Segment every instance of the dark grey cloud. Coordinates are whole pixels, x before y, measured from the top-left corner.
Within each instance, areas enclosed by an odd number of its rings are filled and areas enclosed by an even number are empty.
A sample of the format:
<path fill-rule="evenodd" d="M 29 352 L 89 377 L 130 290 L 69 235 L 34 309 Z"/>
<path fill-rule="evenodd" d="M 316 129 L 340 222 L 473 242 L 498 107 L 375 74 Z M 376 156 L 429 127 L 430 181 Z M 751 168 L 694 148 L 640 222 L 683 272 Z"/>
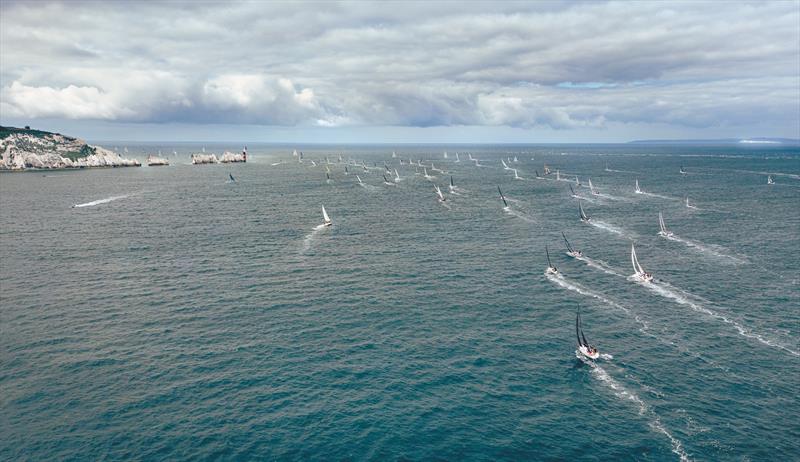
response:
<path fill-rule="evenodd" d="M 742 126 L 771 119 L 783 126 L 800 125 L 800 3 L 779 1 L 759 3 L 709 2 L 553 2 L 455 3 L 451 2 L 189 3 L 70 3 L 3 3 L 0 18 L 0 113 L 3 117 L 93 119 L 126 122 L 163 122 L 253 124 L 289 126 L 395 125 L 420 127 L 466 125 L 525 127 L 545 126 L 558 129 L 599 128 L 616 123 L 654 123 L 689 127 Z"/>

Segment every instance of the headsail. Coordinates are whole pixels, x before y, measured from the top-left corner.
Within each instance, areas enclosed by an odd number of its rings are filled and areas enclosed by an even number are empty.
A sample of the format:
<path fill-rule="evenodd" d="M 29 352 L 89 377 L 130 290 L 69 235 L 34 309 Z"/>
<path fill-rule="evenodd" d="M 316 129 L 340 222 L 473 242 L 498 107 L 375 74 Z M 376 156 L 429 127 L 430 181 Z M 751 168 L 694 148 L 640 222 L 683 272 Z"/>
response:
<path fill-rule="evenodd" d="M 662 212 L 659 212 L 659 222 L 660 230 L 659 234 L 664 236 L 668 236 L 672 234 L 666 227 L 664 221 Z"/>
<path fill-rule="evenodd" d="M 435 187 L 436 192 L 438 196 L 438 198 L 440 202 L 444 202 L 446 200 L 438 185 L 434 185 Z"/>
<path fill-rule="evenodd" d="M 634 245 L 632 242 L 631 249 L 631 257 L 632 265 L 634 270 L 637 275 L 641 275 L 646 274 L 639 262 L 635 251 Z"/>
<path fill-rule="evenodd" d="M 588 180 L 589 187 L 591 192 L 591 194 L 596 195 L 598 194 L 594 188 L 594 187 L 590 178 Z"/>

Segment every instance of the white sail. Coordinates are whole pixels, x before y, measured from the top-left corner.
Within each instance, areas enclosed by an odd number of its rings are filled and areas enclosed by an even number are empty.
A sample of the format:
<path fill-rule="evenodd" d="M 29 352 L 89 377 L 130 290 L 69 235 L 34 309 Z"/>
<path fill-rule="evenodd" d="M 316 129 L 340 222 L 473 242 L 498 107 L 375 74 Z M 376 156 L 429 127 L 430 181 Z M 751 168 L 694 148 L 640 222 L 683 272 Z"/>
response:
<path fill-rule="evenodd" d="M 560 181 L 560 172 L 557 168 L 556 175 L 556 180 L 559 181 Z"/>
<path fill-rule="evenodd" d="M 398 169 L 394 169 L 395 176 L 394 180 L 396 181 L 394 182 L 399 182 L 401 179 L 397 170 Z"/>
<path fill-rule="evenodd" d="M 444 198 L 443 194 L 438 186 L 439 185 L 434 185 L 435 187 L 435 189 L 439 199 L 439 201 L 444 202 L 445 200 L 445 196 Z"/>
<path fill-rule="evenodd" d="M 448 154 L 447 151 L 444 151 L 443 156 L 443 158 L 447 159 L 448 158 Z"/>
<path fill-rule="evenodd" d="M 298 153 L 296 149 L 294 150 L 293 150 L 292 154 L 294 157 L 298 157 Z"/>
<path fill-rule="evenodd" d="M 358 183 L 363 185 L 363 183 L 360 177 L 361 176 L 356 175 L 357 177 Z"/>
<path fill-rule="evenodd" d="M 455 162 L 460 162 L 459 155 L 457 151 L 456 153 L 456 158 Z"/>
<path fill-rule="evenodd" d="M 770 175 L 768 175 L 767 184 L 771 185 L 774 184 L 774 180 L 772 176 Z"/>
<path fill-rule="evenodd" d="M 325 209 L 324 204 L 322 207 L 322 212 L 325 224 L 330 224 L 331 222 L 331 220 L 328 215 Z"/>
<path fill-rule="evenodd" d="M 590 178 L 588 180 L 589 187 L 592 195 L 597 195 L 597 193 L 594 188 L 592 182 Z"/>
<path fill-rule="evenodd" d="M 659 235 L 665 236 L 670 236 L 673 234 L 666 228 L 662 212 L 659 212 L 659 224 L 660 228 Z"/>
<path fill-rule="evenodd" d="M 518 162 L 518 160 L 517 156 L 514 156 L 514 158 L 513 162 Z"/>
<path fill-rule="evenodd" d="M 518 173 L 517 169 L 513 169 L 514 173 L 514 178 L 517 179 L 521 179 L 518 174 Z"/>
<path fill-rule="evenodd" d="M 502 158 L 501 161 L 501 162 L 505 170 L 509 170 L 510 169 L 506 163 Z"/>
<path fill-rule="evenodd" d="M 653 280 L 653 276 L 645 271 L 642 267 L 639 262 L 635 250 L 633 242 L 631 248 L 631 260 L 634 271 L 634 276 L 644 282 L 650 282 Z"/>
<path fill-rule="evenodd" d="M 638 179 L 636 179 L 635 182 L 635 192 L 639 194 L 643 193 L 642 192 L 639 185 Z"/>
<path fill-rule="evenodd" d="M 396 158 L 396 154 L 394 150 L 392 153 L 392 158 Z"/>

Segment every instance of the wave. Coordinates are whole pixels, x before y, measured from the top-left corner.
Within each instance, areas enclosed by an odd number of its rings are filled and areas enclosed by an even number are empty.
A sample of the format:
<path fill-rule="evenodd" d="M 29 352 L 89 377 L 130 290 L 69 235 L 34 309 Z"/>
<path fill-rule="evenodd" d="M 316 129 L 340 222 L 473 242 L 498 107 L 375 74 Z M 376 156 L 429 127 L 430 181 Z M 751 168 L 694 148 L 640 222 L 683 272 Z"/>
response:
<path fill-rule="evenodd" d="M 534 223 L 536 221 L 531 217 L 526 215 L 510 208 L 511 207 L 504 207 L 504 211 L 508 214 L 512 216 L 514 216 L 523 220 L 530 223 Z"/>
<path fill-rule="evenodd" d="M 738 264 L 742 264 L 747 263 L 746 260 L 727 254 L 695 241 L 689 239 L 685 239 L 672 234 L 665 236 L 660 236 L 671 241 L 678 242 L 695 249 L 703 253 L 709 254 L 717 257 L 730 260 Z"/>
<path fill-rule="evenodd" d="M 651 428 L 667 437 L 671 443 L 672 452 L 679 456 L 681 462 L 687 462 L 691 460 L 688 454 L 684 449 L 683 443 L 670 433 L 662 423 L 658 414 L 637 395 L 633 392 L 627 389 L 613 378 L 607 371 L 593 361 L 585 360 L 576 351 L 576 356 L 585 364 L 591 367 L 593 375 L 602 383 L 611 389 L 615 396 L 625 401 L 631 401 L 638 407 L 639 415 L 648 415 L 651 419 L 649 424 Z"/>
<path fill-rule="evenodd" d="M 114 196 L 107 198 L 97 200 L 85 203 L 73 205 L 73 208 L 89 207 L 102 204 L 111 202 L 120 199 L 125 198 L 130 196 L 128 195 L 124 195 L 120 196 Z"/>
<path fill-rule="evenodd" d="M 693 310 L 733 326 L 737 330 L 739 334 L 747 338 L 753 339 L 765 345 L 783 350 L 795 356 L 800 356 L 800 352 L 770 339 L 765 338 L 760 334 L 755 333 L 735 320 L 730 319 L 724 315 L 705 307 L 691 298 L 699 298 L 687 292 L 672 286 L 668 283 L 664 281 L 649 283 L 642 282 L 637 280 L 638 284 L 646 287 L 653 292 L 665 298 L 671 299 L 677 303 L 689 307 Z"/>

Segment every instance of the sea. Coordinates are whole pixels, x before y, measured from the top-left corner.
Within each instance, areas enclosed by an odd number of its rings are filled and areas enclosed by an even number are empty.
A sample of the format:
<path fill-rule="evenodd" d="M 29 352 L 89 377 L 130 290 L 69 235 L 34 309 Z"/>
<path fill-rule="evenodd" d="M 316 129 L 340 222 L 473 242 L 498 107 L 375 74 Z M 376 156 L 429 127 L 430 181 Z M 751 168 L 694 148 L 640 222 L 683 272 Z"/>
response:
<path fill-rule="evenodd" d="M 800 148 L 779 146 L 539 145 L 248 145 L 248 163 L 191 166 L 189 155 L 204 145 L 187 143 L 127 144 L 131 158 L 161 150 L 171 166 L 3 173 L 0 183 L 0 461 L 166 460 L 641 461 L 784 461 L 800 459 Z M 595 362 L 576 355 L 576 315 L 580 312 L 584 335 L 602 354 Z M 650 285 L 632 280 L 631 244 L 642 266 L 656 278 Z M 206 144 L 207 153 L 240 152 L 242 145 Z M 565 239 L 584 254 L 579 260 L 566 255 Z M 659 236 L 659 211 L 671 235 Z M 323 205 L 334 225 L 321 226 Z M 579 202 L 591 220 L 579 221 Z M 559 273 L 546 274 L 548 257 Z M 440 186 L 446 201 L 438 201 L 434 185 Z"/>

